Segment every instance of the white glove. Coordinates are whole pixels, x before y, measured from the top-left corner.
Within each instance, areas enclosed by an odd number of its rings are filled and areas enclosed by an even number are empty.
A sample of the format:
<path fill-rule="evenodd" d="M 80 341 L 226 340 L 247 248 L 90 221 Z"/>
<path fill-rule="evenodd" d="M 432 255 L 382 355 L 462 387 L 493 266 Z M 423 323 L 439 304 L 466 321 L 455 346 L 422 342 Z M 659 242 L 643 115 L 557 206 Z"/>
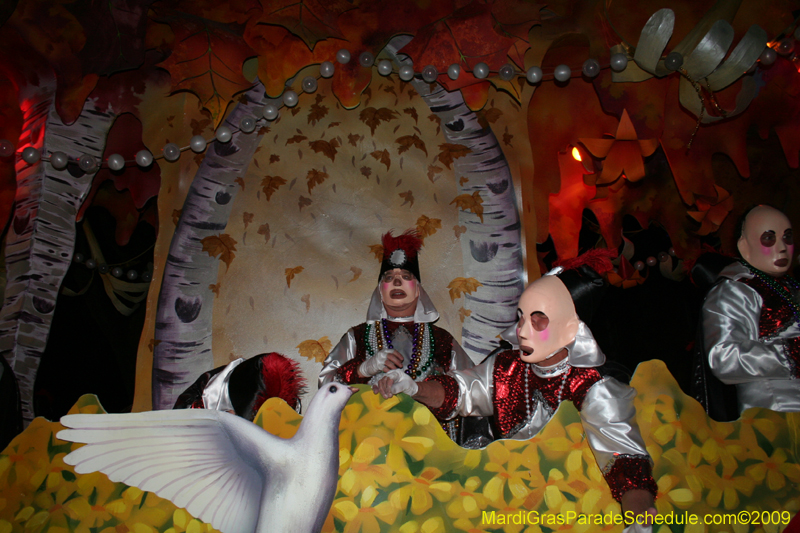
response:
<path fill-rule="evenodd" d="M 388 355 L 393 350 L 387 349 L 379 350 L 375 355 L 366 359 L 359 367 L 359 373 L 365 377 L 371 377 L 383 372 L 383 369 L 386 363 Z"/>
<path fill-rule="evenodd" d="M 415 381 L 401 369 L 392 369 L 384 375 L 393 381 L 391 389 L 392 394 L 405 393 L 412 397 L 417 394 L 419 387 Z"/>

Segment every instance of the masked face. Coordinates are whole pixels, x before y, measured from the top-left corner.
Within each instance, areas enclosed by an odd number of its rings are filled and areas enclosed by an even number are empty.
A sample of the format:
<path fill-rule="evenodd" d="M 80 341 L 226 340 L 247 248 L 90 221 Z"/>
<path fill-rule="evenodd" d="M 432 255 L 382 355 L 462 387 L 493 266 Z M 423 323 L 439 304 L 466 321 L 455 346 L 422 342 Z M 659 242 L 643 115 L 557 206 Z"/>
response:
<path fill-rule="evenodd" d="M 392 317 L 396 317 L 409 316 L 414 314 L 419 296 L 419 284 L 414 275 L 407 270 L 399 269 L 394 269 L 389 271 L 385 272 L 379 283 L 381 295 L 384 307 L 388 315 Z"/>
<path fill-rule="evenodd" d="M 790 269 L 794 250 L 792 229 L 790 221 L 782 212 L 767 206 L 757 206 L 746 217 L 741 237 L 738 242 L 738 249 L 743 259 L 756 268 L 773 276 L 778 277 L 782 276 Z"/>
<path fill-rule="evenodd" d="M 517 333 L 522 361 L 536 363 L 543 361 L 566 346 L 573 341 L 578 329 L 578 319 L 571 296 L 565 285 L 556 276 L 545 276 L 530 284 L 523 293 L 519 303 Z"/>

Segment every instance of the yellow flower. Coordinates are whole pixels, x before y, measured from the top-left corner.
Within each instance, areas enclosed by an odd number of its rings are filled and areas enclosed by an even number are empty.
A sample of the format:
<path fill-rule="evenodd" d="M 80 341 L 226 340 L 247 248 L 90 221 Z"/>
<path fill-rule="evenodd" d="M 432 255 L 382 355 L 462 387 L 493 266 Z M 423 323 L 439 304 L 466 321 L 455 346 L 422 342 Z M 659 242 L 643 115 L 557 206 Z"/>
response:
<path fill-rule="evenodd" d="M 488 499 L 496 504 L 503 501 L 504 489 L 507 483 L 513 499 L 519 499 L 526 498 L 530 492 L 529 487 L 524 480 L 529 480 L 537 485 L 543 484 L 544 480 L 540 472 L 538 455 L 535 451 L 535 447 L 524 442 L 508 440 L 509 441 L 498 441 L 487 447 L 488 461 L 484 467 L 485 471 L 498 473 L 485 485 L 483 493 Z M 520 448 L 520 444 L 525 445 L 520 452 L 512 452 L 511 450 Z"/>
<path fill-rule="evenodd" d="M 756 483 L 750 477 L 744 476 L 733 476 L 729 474 L 718 475 L 715 468 L 709 465 L 702 465 L 697 468 L 698 474 L 708 492 L 706 499 L 706 503 L 713 508 L 718 508 L 721 500 L 725 509 L 730 510 L 737 509 L 740 507 L 739 492 L 747 496 L 751 495 Z"/>
<path fill-rule="evenodd" d="M 354 453 L 348 469 L 341 475 L 339 486 L 340 490 L 349 496 L 354 496 L 369 486 L 378 485 L 384 487 L 388 486 L 392 480 L 392 469 L 386 464 L 373 464 L 375 460 L 383 455 L 383 442 L 379 439 L 370 437 L 360 443 Z"/>
<path fill-rule="evenodd" d="M 396 481 L 402 485 L 390 494 L 389 499 L 393 507 L 399 511 L 405 510 L 408 506 L 408 500 L 411 499 L 411 512 L 415 515 L 420 515 L 430 509 L 433 503 L 432 494 L 442 503 L 450 499 L 457 488 L 453 483 L 436 481 L 443 474 L 439 469 L 432 467 L 426 467 L 416 478 L 407 473 L 401 472 L 396 475 Z"/>
<path fill-rule="evenodd" d="M 381 529 L 378 519 L 388 524 L 394 523 L 398 512 L 388 501 L 384 501 L 375 506 L 372 505 L 379 493 L 372 487 L 367 487 L 362 493 L 357 505 L 353 499 L 345 498 L 337 500 L 333 503 L 332 510 L 333 515 L 346 523 L 343 533 L 378 533 Z"/>
<path fill-rule="evenodd" d="M 714 465 L 721 461 L 725 472 L 731 472 L 735 470 L 738 465 L 736 457 L 743 454 L 744 448 L 738 440 L 729 440 L 728 437 L 734 430 L 734 423 L 718 423 L 712 422 L 713 427 L 707 428 L 702 428 L 697 433 L 697 437 L 702 444 L 700 448 L 703 458 L 708 464 Z"/>
<path fill-rule="evenodd" d="M 463 518 L 475 518 L 480 516 L 482 510 L 486 508 L 487 502 L 487 498 L 483 495 L 477 492 L 481 482 L 477 476 L 473 476 L 466 480 L 463 487 L 457 485 L 452 499 L 446 509 L 447 513 L 450 517 L 458 519 Z"/>
<path fill-rule="evenodd" d="M 688 427 L 698 428 L 694 424 L 695 420 L 688 421 L 679 416 L 673 407 L 672 409 L 657 409 L 658 418 L 662 423 L 651 430 L 653 438 L 659 445 L 664 446 L 675 439 L 674 447 L 682 453 L 686 453 L 693 444 L 690 433 L 686 430 L 686 423 L 693 424 Z"/>
<path fill-rule="evenodd" d="M 772 456 L 768 457 L 762 449 L 758 448 L 753 450 L 753 455 L 762 462 L 747 467 L 745 472 L 748 477 L 761 484 L 766 476 L 767 486 L 771 491 L 776 491 L 784 487 L 787 477 L 796 485 L 800 480 L 800 465 L 793 463 L 787 463 L 787 455 L 785 450 L 781 448 L 774 450 Z"/>
<path fill-rule="evenodd" d="M 680 481 L 678 476 L 668 474 L 660 477 L 657 481 L 658 490 L 655 503 L 659 514 L 666 514 L 674 510 L 673 506 L 683 509 L 687 509 L 695 503 L 697 499 L 694 492 L 691 489 L 683 487 L 677 487 Z"/>
<path fill-rule="evenodd" d="M 405 417 L 404 413 L 391 409 L 400 402 L 399 396 L 395 396 L 384 401 L 380 396 L 370 392 L 364 392 L 346 405 L 341 417 L 339 428 L 339 438 L 340 448 L 348 449 L 355 449 L 358 443 L 369 437 L 377 437 L 388 443 L 392 434 L 388 429 L 394 429 Z"/>
<path fill-rule="evenodd" d="M 578 423 L 574 423 L 566 426 L 566 436 L 549 439 L 546 443 L 546 446 L 553 451 L 562 452 L 567 452 L 567 456 L 564 462 L 567 471 L 571 477 L 575 474 L 583 471 L 584 462 L 589 465 L 595 461 L 594 457 L 589 447 L 584 442 L 585 434 L 582 424 Z"/>

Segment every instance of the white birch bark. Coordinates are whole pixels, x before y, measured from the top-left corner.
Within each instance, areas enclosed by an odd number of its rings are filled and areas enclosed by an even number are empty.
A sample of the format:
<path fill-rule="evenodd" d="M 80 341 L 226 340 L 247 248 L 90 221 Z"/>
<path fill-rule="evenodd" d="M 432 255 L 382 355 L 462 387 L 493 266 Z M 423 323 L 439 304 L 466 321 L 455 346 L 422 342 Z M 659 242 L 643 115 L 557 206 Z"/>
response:
<path fill-rule="evenodd" d="M 246 93 L 247 102 L 238 104 L 225 122 L 235 133 L 229 143 L 214 142 L 209 144 L 205 157 L 191 185 L 171 243 L 159 296 L 155 330 L 156 343 L 153 356 L 152 391 L 153 409 L 171 409 L 179 395 L 203 373 L 213 368 L 212 337 L 212 322 L 214 295 L 209 286 L 216 283 L 220 260 L 203 251 L 202 240 L 207 237 L 220 235 L 226 227 L 239 185 L 233 180 L 243 176 L 252 159 L 262 136 L 257 130 L 249 134 L 237 131 L 241 120 L 247 116 L 259 118 L 267 101 L 262 83 L 259 83 Z"/>
<path fill-rule="evenodd" d="M 23 414 L 26 425 L 34 418 L 33 392 L 37 371 L 46 345 L 60 287 L 71 262 L 75 244 L 75 222 L 78 210 L 90 188 L 95 173 L 74 176 L 69 169 L 56 170 L 47 162 L 28 164 L 22 160 L 18 150 L 16 166 L 17 187 L 13 220 L 8 232 L 5 253 L 7 277 L 3 306 L 0 312 L 0 351 L 12 367 L 19 383 Z M 40 74 L 37 86 L 26 85 L 21 88 L 19 98 L 24 120 L 18 147 L 36 147 L 44 156 L 59 150 L 74 158 L 86 153 L 100 160 L 104 149 L 107 134 L 115 117 L 114 112 L 97 110 L 92 101 L 87 101 L 80 116 L 74 124 L 65 126 L 55 110 L 56 80 L 52 75 Z"/>
<path fill-rule="evenodd" d="M 498 346 L 498 335 L 515 322 L 517 305 L 524 286 L 520 221 L 513 182 L 508 163 L 497 140 L 490 127 L 482 128 L 476 114 L 466 106 L 460 91 L 447 92 L 440 84 L 431 85 L 415 78 L 411 83 L 432 110 L 441 120 L 442 130 L 448 143 L 469 147 L 470 154 L 454 160 L 453 167 L 459 195 L 478 192 L 483 200 L 483 220 L 472 212 L 459 210 L 459 223 L 468 229 L 460 237 L 465 277 L 476 279 L 481 285 L 475 292 L 465 295 L 465 309 L 472 312 L 464 321 L 462 329 L 462 345 L 474 360 L 480 361 Z M 409 60 L 400 60 L 395 51 L 406 43 L 396 39 L 386 49 L 400 64 Z M 468 178 L 464 184 L 460 184 L 462 176 Z"/>

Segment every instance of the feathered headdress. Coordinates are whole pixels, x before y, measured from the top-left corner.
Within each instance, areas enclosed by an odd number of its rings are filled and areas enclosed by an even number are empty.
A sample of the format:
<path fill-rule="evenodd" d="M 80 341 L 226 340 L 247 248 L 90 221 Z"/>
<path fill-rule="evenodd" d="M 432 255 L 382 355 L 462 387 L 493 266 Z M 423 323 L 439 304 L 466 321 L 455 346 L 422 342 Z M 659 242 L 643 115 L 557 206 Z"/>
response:
<path fill-rule="evenodd" d="M 423 244 L 422 238 L 416 229 L 411 229 L 396 237 L 392 235 L 392 231 L 387 232 L 382 238 L 383 250 L 383 258 L 379 275 L 379 279 L 383 276 L 385 272 L 398 268 L 406 270 L 410 272 L 420 281 L 418 254 Z"/>

